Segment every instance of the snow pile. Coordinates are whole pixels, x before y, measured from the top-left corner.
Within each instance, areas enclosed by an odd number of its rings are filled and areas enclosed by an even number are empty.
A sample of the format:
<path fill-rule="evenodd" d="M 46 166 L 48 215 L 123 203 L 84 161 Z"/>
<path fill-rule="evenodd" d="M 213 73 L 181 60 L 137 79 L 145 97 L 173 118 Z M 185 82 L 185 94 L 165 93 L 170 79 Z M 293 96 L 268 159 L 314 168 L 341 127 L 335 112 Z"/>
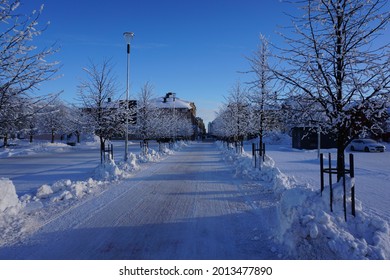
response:
<path fill-rule="evenodd" d="M 99 180 L 116 180 L 120 178 L 122 178 L 124 172 L 118 168 L 118 167 L 114 161 L 115 160 L 109 160 L 97 166 L 94 171 L 94 178 L 98 179 Z"/>
<path fill-rule="evenodd" d="M 108 181 L 124 179 L 132 177 L 134 172 L 140 170 L 140 164 L 144 163 L 153 162 L 157 162 L 163 159 L 167 155 L 173 155 L 175 150 L 179 150 L 183 147 L 189 145 L 181 141 L 174 144 L 172 149 L 167 148 L 165 145 L 161 152 L 157 152 L 153 149 L 148 149 L 148 152 L 146 154 L 141 152 L 137 156 L 133 153 L 129 153 L 127 162 L 121 161 L 116 163 L 115 161 L 110 159 L 97 167 L 94 172 L 94 178 L 98 180 L 103 180 Z"/>
<path fill-rule="evenodd" d="M 342 184 L 337 184 L 334 189 L 333 212 L 330 212 L 329 200 L 329 196 L 325 195 L 321 197 L 319 192 L 315 192 L 309 188 L 301 186 L 296 186 L 281 193 L 281 197 L 278 209 L 278 215 L 280 227 L 276 238 L 282 243 L 288 246 L 292 257 L 304 259 L 390 259 L 390 233 L 389 226 L 385 221 L 375 217 L 369 216 L 363 212 L 360 203 L 356 212 L 356 218 L 347 213 L 347 221 L 344 220 Z M 350 206 L 346 209 L 350 211 Z"/>
<path fill-rule="evenodd" d="M 22 196 L 21 200 L 25 207 L 27 213 L 38 208 L 42 208 L 44 204 L 46 205 L 52 203 L 73 199 L 79 199 L 83 197 L 87 194 L 92 193 L 95 188 L 103 184 L 104 182 L 90 178 L 85 181 L 77 181 L 73 182 L 67 179 L 57 181 L 51 185 L 45 184 L 38 188 L 37 192 L 35 196 L 27 195 Z"/>
<path fill-rule="evenodd" d="M 134 172 L 140 170 L 139 162 L 157 161 L 153 159 L 153 155 L 147 156 L 138 156 L 133 153 L 128 153 L 128 161 L 121 161 L 117 163 L 114 160 L 110 159 L 96 167 L 94 171 L 94 178 L 98 180 L 110 181 L 123 179 L 130 178 Z"/>
<path fill-rule="evenodd" d="M 152 149 L 148 149 L 148 153 L 147 154 L 141 153 L 138 155 L 137 156 L 136 160 L 141 163 L 154 162 L 158 162 L 161 158 L 163 154 L 161 151 L 160 153 Z"/>
<path fill-rule="evenodd" d="M 226 149 L 219 145 L 223 152 L 224 158 L 235 166 L 236 176 L 242 177 L 256 181 L 259 188 L 274 192 L 278 201 L 275 209 L 278 222 L 274 232 L 275 240 L 286 246 L 290 254 L 289 258 L 298 259 L 390 259 L 390 229 L 388 224 L 382 219 L 365 214 L 360 201 L 356 201 L 356 218 L 349 214 L 351 210 L 349 199 L 347 205 L 348 212 L 346 222 L 344 218 L 343 201 L 343 188 L 341 184 L 334 185 L 333 200 L 333 212 L 330 211 L 329 200 L 329 189 L 325 189 L 321 197 L 319 189 L 308 185 L 299 185 L 294 179 L 280 172 L 271 158 L 267 157 L 260 169 L 254 169 L 251 155 L 245 153 L 237 154 L 234 149 Z M 348 179 L 347 186 L 348 191 L 352 181 Z"/>
<path fill-rule="evenodd" d="M 6 241 L 8 237 L 13 232 L 15 228 L 19 229 L 22 227 L 21 223 L 18 218 L 20 210 L 21 210 L 22 206 L 20 202 L 16 193 L 15 187 L 11 180 L 4 178 L 0 178 L 0 244 Z"/>
<path fill-rule="evenodd" d="M 14 185 L 11 180 L 10 180 L 6 178 L 0 178 L 0 215 L 9 213 L 16 214 L 18 211 L 20 207 L 20 202 L 16 193 L 16 190 Z"/>
<path fill-rule="evenodd" d="M 295 179 L 284 174 L 276 167 L 273 159 L 266 155 L 265 157 L 265 161 L 261 163 L 261 168 L 254 168 L 254 162 L 251 155 L 244 151 L 240 154 L 236 153 L 235 149 L 231 148 L 225 149 L 221 143 L 218 143 L 220 149 L 224 150 L 223 156 L 225 161 L 229 162 L 235 166 L 235 176 L 247 178 L 252 180 L 256 180 L 264 182 L 263 188 L 267 188 L 275 192 L 280 192 L 295 185 Z"/>
<path fill-rule="evenodd" d="M 184 148 L 189 146 L 190 144 L 189 142 L 185 141 L 178 141 L 173 144 L 173 149 L 174 151 L 178 151 Z"/>

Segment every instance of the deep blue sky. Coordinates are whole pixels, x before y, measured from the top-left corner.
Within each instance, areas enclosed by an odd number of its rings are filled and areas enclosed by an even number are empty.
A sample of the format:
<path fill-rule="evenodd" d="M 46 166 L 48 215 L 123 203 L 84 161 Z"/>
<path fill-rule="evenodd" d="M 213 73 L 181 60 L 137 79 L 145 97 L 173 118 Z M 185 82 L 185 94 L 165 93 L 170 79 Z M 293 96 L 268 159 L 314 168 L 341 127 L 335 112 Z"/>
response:
<path fill-rule="evenodd" d="M 273 43 L 277 43 L 281 40 L 276 33 L 278 25 L 289 25 L 289 18 L 283 14 L 295 7 L 278 0 L 166 0 L 162 1 L 152 0 L 68 0 L 64 1 L 36 0 L 23 0 L 21 11 L 29 11 L 44 4 L 44 8 L 40 23 L 51 22 L 48 28 L 34 43 L 41 47 L 50 45 L 56 41 L 61 50 L 54 58 L 62 63 L 61 73 L 63 77 L 42 86 L 42 91 L 64 91 L 61 99 L 76 103 L 77 86 L 85 75 L 81 69 L 87 65 L 90 59 L 98 64 L 108 57 L 114 65 L 114 71 L 117 75 L 121 93 L 125 93 L 126 81 L 126 45 L 122 33 L 129 30 L 135 33 L 131 53 L 130 79 L 131 81 L 130 96 L 135 97 L 144 83 L 149 82 L 154 85 L 155 96 L 161 96 L 170 91 L 175 92 L 179 98 L 195 102 L 197 109 L 197 115 L 203 118 L 206 124 L 214 119 L 214 113 L 219 107 L 230 89 L 238 80 L 245 81 L 249 78 L 237 72 L 249 69 L 245 56 L 249 56 L 257 47 L 260 33 L 266 34 Z"/>

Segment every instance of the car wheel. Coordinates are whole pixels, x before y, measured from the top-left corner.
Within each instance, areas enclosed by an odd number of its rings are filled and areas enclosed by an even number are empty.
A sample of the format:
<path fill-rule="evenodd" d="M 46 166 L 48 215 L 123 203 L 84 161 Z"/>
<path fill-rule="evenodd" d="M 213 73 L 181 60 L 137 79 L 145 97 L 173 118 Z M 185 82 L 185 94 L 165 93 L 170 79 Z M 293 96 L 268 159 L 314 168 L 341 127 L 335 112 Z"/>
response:
<path fill-rule="evenodd" d="M 355 147 L 353 146 L 352 145 L 350 149 L 352 150 L 350 151 L 355 151 Z"/>
<path fill-rule="evenodd" d="M 367 152 L 369 152 L 369 148 L 367 147 L 365 147 L 364 151 Z"/>

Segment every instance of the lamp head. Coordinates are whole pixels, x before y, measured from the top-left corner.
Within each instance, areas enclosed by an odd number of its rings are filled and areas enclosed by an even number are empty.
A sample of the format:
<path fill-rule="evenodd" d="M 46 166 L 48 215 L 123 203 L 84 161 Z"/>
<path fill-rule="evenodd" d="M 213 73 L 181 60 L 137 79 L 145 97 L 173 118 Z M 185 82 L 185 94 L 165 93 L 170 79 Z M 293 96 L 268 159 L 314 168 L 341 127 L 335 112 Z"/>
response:
<path fill-rule="evenodd" d="M 123 35 L 127 44 L 131 44 L 130 43 L 134 36 L 134 33 L 132 32 L 124 32 Z"/>

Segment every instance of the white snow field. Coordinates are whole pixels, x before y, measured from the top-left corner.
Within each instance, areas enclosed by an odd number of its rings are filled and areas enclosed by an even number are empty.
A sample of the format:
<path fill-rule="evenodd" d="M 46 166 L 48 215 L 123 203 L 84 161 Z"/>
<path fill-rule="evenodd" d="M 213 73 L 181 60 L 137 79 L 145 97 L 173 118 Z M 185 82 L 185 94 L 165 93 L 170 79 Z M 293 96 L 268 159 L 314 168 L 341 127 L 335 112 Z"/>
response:
<path fill-rule="evenodd" d="M 0 231 L 0 259 L 390 259 L 390 240 L 389 217 L 381 202 L 370 204 L 362 201 L 364 186 L 358 193 L 357 214 L 355 218 L 349 214 L 345 223 L 341 206 L 341 187 L 335 187 L 335 208 L 333 213 L 329 212 L 328 197 L 325 191 L 322 197 L 314 175 L 315 168 L 318 177 L 318 165 L 313 153 L 291 150 L 282 155 L 284 144 L 269 150 L 269 155 L 275 154 L 277 159 L 268 158 L 261 170 L 253 170 L 251 156 L 246 153 L 240 155 L 213 143 L 193 143 L 188 146 L 183 144 L 180 151 L 173 152 L 168 150 L 163 154 L 154 152 L 147 158 L 132 153 L 128 163 L 112 162 L 100 168 L 80 166 L 85 174 L 90 174 L 91 178 L 69 178 L 78 172 L 60 172 L 67 168 L 57 167 L 57 176 L 48 177 L 45 185 L 43 177 L 33 181 L 42 183 L 41 187 L 27 188 L 28 176 L 22 189 L 18 191 L 18 178 L 0 180 L 0 188 L 5 194 L 0 193 Z M 374 168 L 364 176 L 367 182 L 386 184 L 376 179 L 378 170 Z M 381 185 L 383 192 L 381 196 L 388 200 L 390 191 Z M 360 169 L 370 170 L 363 159 Z M 368 191 L 366 201 L 375 200 Z M 88 163 L 88 157 L 83 154 L 83 160 Z M 388 175 L 385 166 L 383 174 Z M 297 153 L 293 160 L 290 155 Z M 303 161 L 301 157 L 311 157 Z M 281 161 L 281 170 L 277 167 Z"/>

